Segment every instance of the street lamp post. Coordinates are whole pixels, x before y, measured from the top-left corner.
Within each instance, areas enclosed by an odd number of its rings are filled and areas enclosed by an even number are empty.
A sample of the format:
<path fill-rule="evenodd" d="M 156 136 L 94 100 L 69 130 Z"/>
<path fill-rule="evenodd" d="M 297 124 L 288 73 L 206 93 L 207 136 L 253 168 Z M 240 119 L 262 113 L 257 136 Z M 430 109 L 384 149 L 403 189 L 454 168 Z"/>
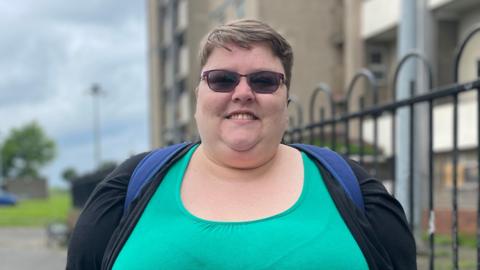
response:
<path fill-rule="evenodd" d="M 95 166 L 99 167 L 100 166 L 101 158 L 101 147 L 100 124 L 100 114 L 99 116 L 100 108 L 100 100 L 99 98 L 101 94 L 104 94 L 104 92 L 100 87 L 98 84 L 95 83 L 91 86 L 89 94 L 91 94 L 93 99 L 93 122 L 94 144 L 94 156 Z"/>

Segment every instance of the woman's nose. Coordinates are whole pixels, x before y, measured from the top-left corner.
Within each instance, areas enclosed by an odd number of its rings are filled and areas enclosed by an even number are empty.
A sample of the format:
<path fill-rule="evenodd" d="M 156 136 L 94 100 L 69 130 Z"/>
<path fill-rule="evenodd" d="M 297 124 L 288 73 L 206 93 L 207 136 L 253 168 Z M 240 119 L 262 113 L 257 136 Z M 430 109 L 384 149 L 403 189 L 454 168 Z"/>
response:
<path fill-rule="evenodd" d="M 255 98 L 255 94 L 248 84 L 246 77 L 241 77 L 240 80 L 239 84 L 234 88 L 232 96 L 232 100 L 235 102 L 246 102 L 253 101 Z"/>

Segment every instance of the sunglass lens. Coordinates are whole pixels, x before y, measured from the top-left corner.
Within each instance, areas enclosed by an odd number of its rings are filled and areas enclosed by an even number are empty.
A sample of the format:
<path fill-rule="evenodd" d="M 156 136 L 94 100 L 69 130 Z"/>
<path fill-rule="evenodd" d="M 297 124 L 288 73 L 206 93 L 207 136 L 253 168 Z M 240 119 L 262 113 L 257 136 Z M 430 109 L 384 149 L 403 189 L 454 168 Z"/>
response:
<path fill-rule="evenodd" d="M 228 92 L 232 90 L 238 84 L 239 80 L 239 76 L 236 74 L 232 72 L 220 70 L 215 70 L 208 73 L 207 80 L 209 87 L 213 90 L 219 92 Z"/>
<path fill-rule="evenodd" d="M 263 72 L 259 72 L 251 74 L 249 80 L 250 85 L 255 92 L 260 93 L 271 93 L 275 92 L 278 88 L 280 83 L 280 81 L 277 75 L 277 74 L 271 72 L 265 71 L 261 71 Z"/>

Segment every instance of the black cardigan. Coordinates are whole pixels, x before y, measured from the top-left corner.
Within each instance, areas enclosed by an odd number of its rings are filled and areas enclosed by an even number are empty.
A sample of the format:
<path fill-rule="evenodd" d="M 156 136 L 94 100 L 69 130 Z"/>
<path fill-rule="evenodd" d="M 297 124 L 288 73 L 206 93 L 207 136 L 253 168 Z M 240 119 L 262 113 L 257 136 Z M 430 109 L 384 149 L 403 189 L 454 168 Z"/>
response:
<path fill-rule="evenodd" d="M 115 260 L 142 213 L 149 200 L 161 182 L 168 168 L 189 150 L 191 145 L 182 151 L 157 173 L 147 188 L 143 189 L 139 197 L 132 202 L 131 210 L 128 215 L 123 216 L 124 201 L 129 180 L 136 166 L 147 153 L 134 156 L 120 165 L 97 186 L 87 202 L 78 220 L 70 240 L 67 258 L 67 269 L 111 269 Z M 365 212 L 360 211 L 326 169 L 317 163 L 326 185 L 343 219 L 357 242 L 365 257 L 370 269 L 390 269 L 409 270 L 416 269 L 416 252 L 415 241 L 410 231 L 401 205 L 386 190 L 380 182 L 372 178 L 355 162 L 348 160 L 359 182 L 364 199 L 365 207 Z"/>

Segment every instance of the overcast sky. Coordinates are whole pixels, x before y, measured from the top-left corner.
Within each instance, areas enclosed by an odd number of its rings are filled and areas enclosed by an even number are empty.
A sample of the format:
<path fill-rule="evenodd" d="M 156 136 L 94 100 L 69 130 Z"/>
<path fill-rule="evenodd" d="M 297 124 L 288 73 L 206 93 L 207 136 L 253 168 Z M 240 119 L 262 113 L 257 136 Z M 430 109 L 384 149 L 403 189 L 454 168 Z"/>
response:
<path fill-rule="evenodd" d="M 145 1 L 113 0 L 90 0 L 76 1 L 54 0 L 24 0 L 16 1 L 0 0 L 0 134 L 2 142 L 12 128 L 19 127 L 35 120 L 42 126 L 48 135 L 56 141 L 58 148 L 57 158 L 42 173 L 49 178 L 51 185 L 66 185 L 61 178 L 61 173 L 65 167 L 73 167 L 80 173 L 92 170 L 94 166 L 92 97 L 87 93 L 93 83 L 98 83 L 106 93 L 101 99 L 100 119 L 101 123 L 102 160 L 120 162 L 132 154 L 142 152 L 148 149 L 147 65 L 146 18 Z"/>

